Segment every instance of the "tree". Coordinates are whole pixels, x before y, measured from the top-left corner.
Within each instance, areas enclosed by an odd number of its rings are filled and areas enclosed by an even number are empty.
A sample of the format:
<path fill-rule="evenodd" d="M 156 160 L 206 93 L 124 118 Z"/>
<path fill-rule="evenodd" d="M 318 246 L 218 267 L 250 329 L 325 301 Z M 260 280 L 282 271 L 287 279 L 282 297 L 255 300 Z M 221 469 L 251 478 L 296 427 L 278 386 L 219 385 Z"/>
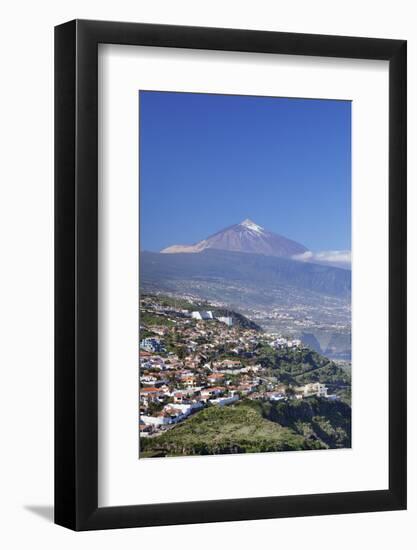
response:
<path fill-rule="evenodd" d="M 178 348 L 177 351 L 178 358 L 181 360 L 185 358 L 186 356 L 186 348 L 183 346 L 182 346 Z"/>

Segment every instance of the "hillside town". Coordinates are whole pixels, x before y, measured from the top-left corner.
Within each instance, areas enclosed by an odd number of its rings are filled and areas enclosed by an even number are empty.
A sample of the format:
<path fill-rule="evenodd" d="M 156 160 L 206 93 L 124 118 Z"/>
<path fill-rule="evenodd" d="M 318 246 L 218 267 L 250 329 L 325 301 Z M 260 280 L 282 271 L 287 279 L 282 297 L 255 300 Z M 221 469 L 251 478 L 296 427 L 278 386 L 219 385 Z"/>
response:
<path fill-rule="evenodd" d="M 287 337 L 281 334 L 263 332 L 255 324 L 233 312 L 217 311 L 206 306 L 197 308 L 195 304 L 145 294 L 140 300 L 140 352 L 139 426 L 141 437 L 155 437 L 175 426 L 203 408 L 227 406 L 243 399 L 269 401 L 273 402 L 305 399 L 314 396 L 332 400 L 339 399 L 336 395 L 330 394 L 327 386 L 319 382 L 313 382 L 302 385 L 285 384 L 277 380 L 259 359 L 263 354 L 280 350 L 306 350 L 299 339 Z"/>

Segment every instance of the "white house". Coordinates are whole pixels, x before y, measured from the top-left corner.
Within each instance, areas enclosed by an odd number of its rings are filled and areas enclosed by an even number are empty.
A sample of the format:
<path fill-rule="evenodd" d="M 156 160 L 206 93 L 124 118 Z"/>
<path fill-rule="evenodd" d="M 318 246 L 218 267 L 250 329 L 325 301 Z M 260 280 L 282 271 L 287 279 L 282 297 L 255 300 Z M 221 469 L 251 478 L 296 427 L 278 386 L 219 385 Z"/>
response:
<path fill-rule="evenodd" d="M 302 343 L 300 339 L 294 339 L 291 341 L 292 347 L 300 347 Z"/>
<path fill-rule="evenodd" d="M 271 345 L 277 349 L 278 349 L 289 346 L 288 345 L 288 341 L 284 338 L 280 337 L 273 341 Z"/>
<path fill-rule="evenodd" d="M 164 346 L 162 344 L 159 339 L 153 338 L 145 338 L 140 341 L 140 348 L 148 352 L 164 352 L 165 350 Z"/>
<path fill-rule="evenodd" d="M 325 385 L 318 382 L 314 383 L 311 383 L 307 384 L 302 388 L 299 389 L 303 392 L 304 397 L 315 395 L 319 397 L 327 397 L 327 393 L 328 389 Z"/>
<path fill-rule="evenodd" d="M 268 395 L 270 401 L 278 401 L 283 400 L 285 399 L 285 395 L 279 392 L 270 392 Z"/>
<path fill-rule="evenodd" d="M 141 415 L 141 420 L 145 425 L 149 425 L 158 426 L 170 424 L 172 423 L 172 419 L 169 415 L 165 414 L 159 414 L 156 416 Z"/>
<path fill-rule="evenodd" d="M 232 317 L 224 316 L 220 316 L 222 317 L 217 317 L 217 319 L 218 321 L 223 323 L 230 327 L 231 326 L 233 325 L 233 319 Z"/>
<path fill-rule="evenodd" d="M 237 395 L 233 395 L 235 396 L 222 397 L 210 400 L 210 403 L 220 406 L 224 406 L 237 401 L 240 399 Z"/>
<path fill-rule="evenodd" d="M 146 385 L 146 384 L 150 384 L 153 385 L 158 382 L 158 380 L 155 376 L 149 375 L 144 375 L 140 377 L 140 382 Z"/>
<path fill-rule="evenodd" d="M 200 320 L 212 320 L 214 317 L 212 311 L 194 311 L 190 314 L 193 319 Z"/>
<path fill-rule="evenodd" d="M 217 395 L 220 395 L 224 390 L 224 388 L 220 387 L 210 387 L 208 388 L 204 388 L 201 392 L 201 397 L 204 401 L 205 400 L 209 399 Z"/>
<path fill-rule="evenodd" d="M 208 382 L 212 384 L 219 383 L 221 383 L 222 382 L 224 378 L 224 375 L 225 374 L 216 372 L 211 374 L 207 377 Z"/>
<path fill-rule="evenodd" d="M 194 402 L 192 403 L 185 404 L 179 403 L 174 403 L 170 404 L 165 407 L 167 409 L 173 409 L 177 411 L 178 411 L 185 416 L 188 416 L 192 412 L 199 409 L 203 407 L 203 404 L 200 402 Z"/>

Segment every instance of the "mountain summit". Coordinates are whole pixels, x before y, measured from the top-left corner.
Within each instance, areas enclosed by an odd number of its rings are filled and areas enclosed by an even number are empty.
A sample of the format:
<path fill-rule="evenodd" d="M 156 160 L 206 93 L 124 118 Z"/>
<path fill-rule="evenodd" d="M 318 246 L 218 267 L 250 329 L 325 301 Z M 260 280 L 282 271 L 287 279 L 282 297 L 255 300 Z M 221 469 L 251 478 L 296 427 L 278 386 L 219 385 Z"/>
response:
<path fill-rule="evenodd" d="M 303 254 L 309 250 L 301 244 L 280 235 L 268 231 L 248 218 L 239 223 L 228 227 L 193 245 L 173 245 L 161 250 L 161 253 L 173 254 L 178 253 L 198 253 L 208 249 L 213 249 L 260 254 L 271 256 L 286 257 L 291 257 L 298 254 Z"/>

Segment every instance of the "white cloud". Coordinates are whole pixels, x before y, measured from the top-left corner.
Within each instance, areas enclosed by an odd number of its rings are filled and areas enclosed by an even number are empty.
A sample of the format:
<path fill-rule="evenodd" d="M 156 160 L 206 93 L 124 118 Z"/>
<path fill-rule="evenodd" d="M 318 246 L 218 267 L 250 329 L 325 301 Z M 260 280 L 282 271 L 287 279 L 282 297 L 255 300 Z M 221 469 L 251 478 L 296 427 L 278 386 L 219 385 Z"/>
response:
<path fill-rule="evenodd" d="M 351 250 L 332 250 L 330 251 L 321 251 L 317 252 L 307 251 L 301 254 L 296 255 L 291 258 L 300 261 L 312 263 L 319 263 L 326 264 L 347 269 L 351 268 Z"/>

